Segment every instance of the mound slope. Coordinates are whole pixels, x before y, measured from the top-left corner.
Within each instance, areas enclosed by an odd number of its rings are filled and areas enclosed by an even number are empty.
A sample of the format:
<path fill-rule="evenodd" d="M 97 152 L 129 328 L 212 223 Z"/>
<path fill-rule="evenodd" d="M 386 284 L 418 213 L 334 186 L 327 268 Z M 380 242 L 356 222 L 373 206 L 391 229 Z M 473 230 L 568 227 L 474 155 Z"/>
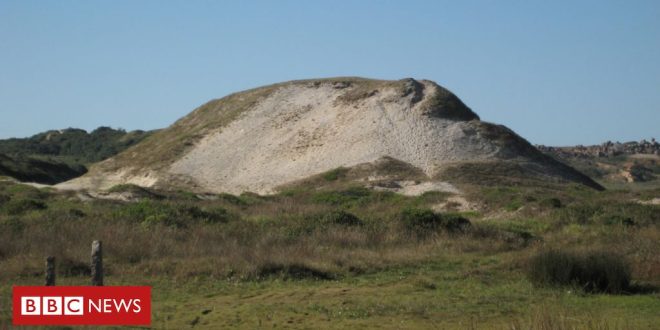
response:
<path fill-rule="evenodd" d="M 455 169 L 468 164 L 490 168 L 493 162 L 504 162 L 521 169 L 523 174 L 550 181 L 574 181 L 599 189 L 597 184 L 577 171 L 544 155 L 508 128 L 484 122 L 455 95 L 431 81 L 409 79 L 386 81 L 357 78 L 333 78 L 329 79 L 294 81 L 267 86 L 234 94 L 206 103 L 168 128 L 156 133 L 137 145 L 114 157 L 93 166 L 87 175 L 59 185 L 63 188 L 105 189 L 117 184 L 125 183 L 166 188 L 183 188 L 201 191 L 238 193 L 246 191 L 271 194 L 280 186 L 340 167 L 350 167 L 376 161 L 385 157 L 409 164 L 422 172 L 430 180 L 444 177 L 449 169 Z"/>

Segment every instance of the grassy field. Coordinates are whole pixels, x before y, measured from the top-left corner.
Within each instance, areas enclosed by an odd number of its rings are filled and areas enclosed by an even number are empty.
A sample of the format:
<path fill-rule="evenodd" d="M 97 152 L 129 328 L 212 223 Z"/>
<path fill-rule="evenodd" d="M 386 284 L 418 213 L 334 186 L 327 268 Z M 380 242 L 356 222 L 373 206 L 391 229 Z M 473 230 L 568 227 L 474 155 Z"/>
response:
<path fill-rule="evenodd" d="M 43 263 L 46 256 L 55 255 L 58 263 L 58 285 L 89 283 L 89 250 L 92 239 L 104 240 L 107 285 L 151 285 L 153 289 L 153 327 L 174 329 L 197 328 L 293 328 L 588 329 L 629 329 L 656 328 L 660 326 L 660 206 L 639 203 L 660 196 L 659 188 L 599 191 L 575 186 L 477 188 L 473 186 L 460 187 L 479 208 L 478 212 L 440 213 L 429 210 L 447 200 L 450 194 L 430 193 L 414 198 L 336 183 L 340 175 L 320 176 L 333 183 L 323 190 L 302 185 L 273 196 L 196 195 L 191 193 L 151 191 L 132 186 L 115 186 L 107 197 L 121 197 L 132 201 L 90 199 L 83 202 L 75 193 L 57 193 L 2 181 L 0 188 L 0 329 L 11 324 L 10 295 L 12 285 L 43 285 Z M 629 266 L 631 282 L 621 293 L 590 292 L 578 283 L 563 285 L 543 285 L 532 278 L 532 261 L 538 254 L 549 250 L 576 253 L 606 253 Z"/>

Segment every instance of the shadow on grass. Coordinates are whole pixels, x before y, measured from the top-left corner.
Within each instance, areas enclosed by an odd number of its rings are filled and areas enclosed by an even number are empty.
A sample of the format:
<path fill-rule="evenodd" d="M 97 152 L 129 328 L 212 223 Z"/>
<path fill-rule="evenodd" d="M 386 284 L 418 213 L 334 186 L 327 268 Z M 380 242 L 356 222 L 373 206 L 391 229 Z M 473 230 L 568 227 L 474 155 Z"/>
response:
<path fill-rule="evenodd" d="M 635 295 L 644 295 L 651 294 L 660 293 L 660 288 L 656 285 L 651 284 L 647 283 L 632 283 L 628 289 L 622 294 Z"/>
<path fill-rule="evenodd" d="M 336 279 L 336 275 L 307 265 L 295 263 L 291 264 L 272 263 L 268 263 L 261 266 L 257 271 L 257 278 L 263 279 L 274 276 L 289 280 L 311 279 L 324 280 L 331 280 Z"/>

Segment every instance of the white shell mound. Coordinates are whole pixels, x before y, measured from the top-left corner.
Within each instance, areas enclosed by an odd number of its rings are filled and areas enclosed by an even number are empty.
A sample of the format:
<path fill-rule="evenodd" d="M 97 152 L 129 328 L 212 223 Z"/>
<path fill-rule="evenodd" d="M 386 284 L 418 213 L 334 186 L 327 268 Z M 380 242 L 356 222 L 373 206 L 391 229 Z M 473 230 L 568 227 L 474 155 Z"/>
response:
<path fill-rule="evenodd" d="M 358 107 L 338 105 L 335 101 L 342 94 L 342 90 L 325 85 L 315 88 L 297 85 L 282 87 L 270 97 L 259 103 L 255 108 L 220 131 L 205 137 L 189 152 L 171 166 L 170 173 L 190 176 L 202 187 L 208 190 L 233 192 L 252 191 L 260 193 L 269 193 L 277 186 L 342 166 L 348 167 L 387 156 L 401 160 L 421 169 L 431 177 L 443 163 L 459 161 L 490 158 L 497 151 L 497 147 L 473 133 L 473 129 L 461 122 L 438 118 L 431 118 L 421 115 L 420 102 L 411 106 L 410 97 L 397 99 L 393 90 L 386 90 L 361 102 Z M 425 91 L 433 93 L 433 86 L 426 85 Z"/>
<path fill-rule="evenodd" d="M 132 183 L 145 186 L 176 184 L 182 182 L 201 191 L 239 193 L 247 191 L 259 193 L 273 193 L 279 186 L 343 166 L 347 167 L 372 162 L 383 157 L 390 157 L 420 168 L 430 179 L 449 164 L 529 157 L 516 146 L 512 147 L 479 129 L 484 125 L 475 114 L 450 92 L 432 82 L 407 79 L 396 81 L 381 81 L 356 78 L 297 81 L 264 87 L 271 90 L 226 124 L 197 132 L 200 137 L 172 160 L 156 166 L 134 166 L 127 155 L 120 155 L 103 163 L 85 176 L 63 184 L 62 187 L 68 187 L 104 189 L 119 183 Z M 160 133 L 163 137 L 188 122 L 200 122 L 213 117 L 201 117 L 202 110 L 197 110 Z M 204 116 L 221 115 L 226 109 L 221 98 L 211 112 L 204 112 Z M 239 103 L 251 95 L 248 90 L 244 96 L 240 93 L 229 96 Z M 530 144 L 511 132 L 517 143 Z M 136 150 L 129 149 L 123 153 L 135 158 Z M 152 153 L 148 147 L 140 153 Z M 151 155 L 154 160 L 159 155 Z"/>

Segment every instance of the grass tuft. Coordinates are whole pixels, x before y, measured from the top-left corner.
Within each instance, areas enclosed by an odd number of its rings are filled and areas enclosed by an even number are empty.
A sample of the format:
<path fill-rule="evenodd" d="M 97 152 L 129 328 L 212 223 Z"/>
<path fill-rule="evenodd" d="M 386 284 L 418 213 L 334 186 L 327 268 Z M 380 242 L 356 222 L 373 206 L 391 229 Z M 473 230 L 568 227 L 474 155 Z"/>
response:
<path fill-rule="evenodd" d="M 408 231 L 419 236 L 425 236 L 443 230 L 450 232 L 462 232 L 471 226 L 470 221 L 458 215 L 448 214 L 442 214 L 436 213 L 429 209 L 413 208 L 405 208 L 400 214 L 400 220 Z"/>
<path fill-rule="evenodd" d="M 631 272 L 629 264 L 621 257 L 608 251 L 594 251 L 581 253 L 558 250 L 547 250 L 539 253 L 531 259 L 528 271 L 528 277 L 536 286 L 573 286 L 590 293 L 607 293 L 618 294 L 626 292 L 630 287 Z"/>

